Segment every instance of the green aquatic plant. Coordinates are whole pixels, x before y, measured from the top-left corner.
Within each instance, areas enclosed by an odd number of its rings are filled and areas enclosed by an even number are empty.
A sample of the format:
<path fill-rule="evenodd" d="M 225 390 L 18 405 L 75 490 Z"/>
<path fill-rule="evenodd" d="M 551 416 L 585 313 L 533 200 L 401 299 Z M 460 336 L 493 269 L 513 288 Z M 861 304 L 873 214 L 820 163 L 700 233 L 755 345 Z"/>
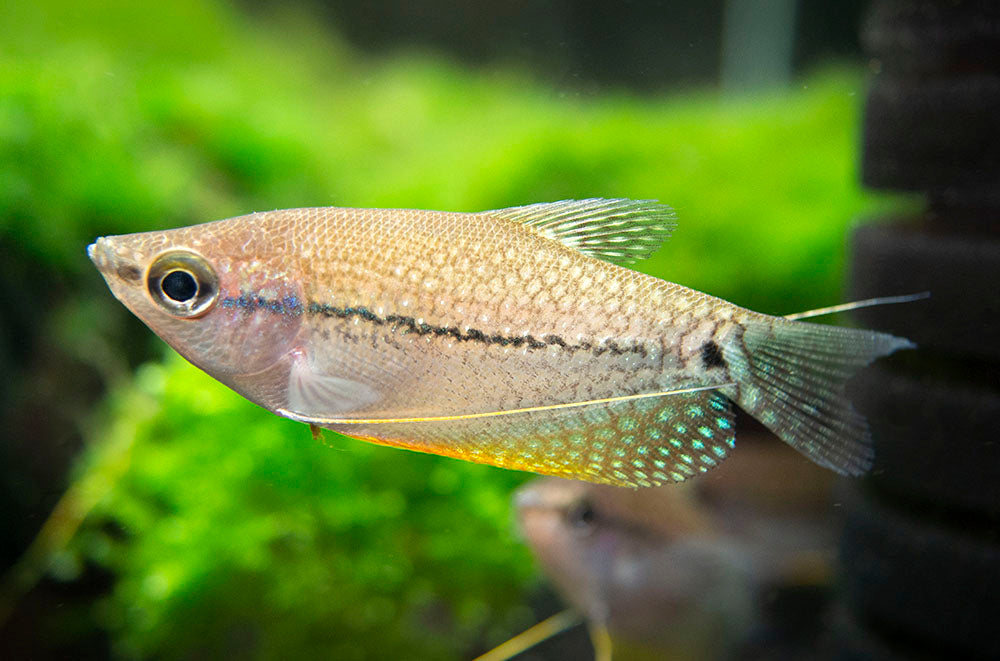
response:
<path fill-rule="evenodd" d="M 112 481 L 71 545 L 71 553 L 112 568 L 120 576 L 110 597 L 100 605 L 100 622 L 115 634 L 117 651 L 127 656 L 229 655 L 238 650 L 256 658 L 279 658 L 288 654 L 345 658 L 437 658 L 459 654 L 484 635 L 492 639 L 531 617 L 522 602 L 534 575 L 527 552 L 514 540 L 509 520 L 509 492 L 524 479 L 521 474 L 362 444 L 329 435 L 325 444 L 313 442 L 306 427 L 276 418 L 218 385 L 176 356 L 163 363 L 141 367 L 132 386 L 113 391 L 108 404 L 112 422 L 104 434 L 114 453 L 94 452 L 83 472 Z"/>

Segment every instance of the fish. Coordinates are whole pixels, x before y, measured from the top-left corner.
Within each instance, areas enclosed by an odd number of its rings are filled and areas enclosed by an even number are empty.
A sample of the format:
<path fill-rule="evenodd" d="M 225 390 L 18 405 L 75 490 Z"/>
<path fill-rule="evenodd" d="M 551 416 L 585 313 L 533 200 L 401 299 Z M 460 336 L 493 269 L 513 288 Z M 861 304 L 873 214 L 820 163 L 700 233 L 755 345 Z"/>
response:
<path fill-rule="evenodd" d="M 832 472 L 819 468 L 769 438 L 746 439 L 743 450 L 709 476 L 685 484 L 638 490 L 546 477 L 525 484 L 513 495 L 518 529 L 557 592 L 586 621 L 598 659 L 663 659 L 814 658 L 829 595 L 837 533 L 831 515 Z M 799 613 L 808 602 L 809 619 Z M 783 601 L 794 608 L 777 608 Z"/>
<path fill-rule="evenodd" d="M 653 200 L 595 198 L 534 204 L 475 213 L 326 207 L 267 211 L 176 229 L 97 238 L 86 250 L 115 297 L 185 359 L 251 401 L 283 417 L 367 441 L 512 469 L 629 487 L 646 487 L 683 481 L 717 466 L 734 448 L 734 406 L 739 406 L 817 464 L 850 476 L 869 470 L 873 455 L 868 425 L 843 394 L 846 380 L 874 359 L 913 345 L 908 340 L 877 332 L 810 323 L 757 313 L 719 298 L 627 268 L 657 250 L 677 225 L 672 208 Z"/>

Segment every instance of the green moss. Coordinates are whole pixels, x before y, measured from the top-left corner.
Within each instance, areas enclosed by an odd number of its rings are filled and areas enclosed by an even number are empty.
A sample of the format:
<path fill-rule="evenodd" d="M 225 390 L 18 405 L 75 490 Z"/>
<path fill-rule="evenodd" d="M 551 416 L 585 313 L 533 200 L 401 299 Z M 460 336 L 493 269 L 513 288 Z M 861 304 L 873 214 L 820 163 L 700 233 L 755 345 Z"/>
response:
<path fill-rule="evenodd" d="M 236 649 L 256 658 L 325 657 L 340 649 L 347 658 L 439 658 L 461 654 L 477 639 L 531 623 L 521 603 L 534 575 L 529 556 L 513 537 L 509 517 L 509 492 L 525 478 L 517 473 L 370 445 L 328 434 L 329 447 L 312 439 L 306 426 L 280 419 L 249 403 L 176 357 L 164 364 L 143 366 L 134 385 L 114 392 L 109 403 L 115 423 L 107 433 L 130 436 L 127 453 L 119 443 L 114 454 L 92 457 L 85 473 L 105 473 L 114 480 L 73 545 L 77 552 L 114 569 L 120 578 L 102 610 L 103 623 L 114 633 L 118 652 L 126 656 L 230 656 Z"/>

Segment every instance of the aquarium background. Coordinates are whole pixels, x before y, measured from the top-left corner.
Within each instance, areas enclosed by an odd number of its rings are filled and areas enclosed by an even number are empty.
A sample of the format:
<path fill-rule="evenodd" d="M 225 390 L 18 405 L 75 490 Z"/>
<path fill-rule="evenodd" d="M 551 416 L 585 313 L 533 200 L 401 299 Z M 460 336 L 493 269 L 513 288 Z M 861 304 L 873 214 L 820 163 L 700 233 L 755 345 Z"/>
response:
<path fill-rule="evenodd" d="M 319 205 L 401 207 L 471 211 L 574 197 L 657 198 L 675 207 L 680 221 L 675 237 L 639 269 L 765 312 L 781 314 L 842 302 L 846 231 L 858 220 L 910 202 L 861 191 L 857 175 L 858 120 L 867 71 L 855 41 L 860 3 L 774 3 L 778 13 L 763 20 L 734 2 L 634 4 L 564 3 L 474 5 L 456 2 L 291 4 L 192 2 L 144 5 L 112 0 L 85 4 L 43 0 L 0 5 L 0 364 L 5 376 L 0 385 L 0 560 L 5 568 L 0 596 L 0 656 L 12 658 L 468 658 L 510 637 L 558 608 L 511 523 L 510 494 L 528 475 L 363 444 L 328 433 L 316 443 L 305 426 L 282 420 L 243 400 L 174 355 L 112 298 L 84 251 L 96 236 L 186 225 L 260 210 Z M 782 25 L 784 39 L 754 39 Z"/>

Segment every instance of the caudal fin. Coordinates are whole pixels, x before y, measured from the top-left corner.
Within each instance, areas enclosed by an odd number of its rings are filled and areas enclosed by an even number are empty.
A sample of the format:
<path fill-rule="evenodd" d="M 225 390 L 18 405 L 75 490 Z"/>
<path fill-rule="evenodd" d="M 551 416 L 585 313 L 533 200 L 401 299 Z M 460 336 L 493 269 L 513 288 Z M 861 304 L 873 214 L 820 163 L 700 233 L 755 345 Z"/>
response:
<path fill-rule="evenodd" d="M 915 345 L 908 340 L 877 332 L 799 322 L 761 315 L 747 323 L 742 341 L 724 349 L 724 355 L 738 389 L 737 403 L 789 444 L 820 465 L 845 475 L 860 475 L 870 469 L 874 457 L 868 423 L 853 407 L 844 394 L 845 383 L 860 369 L 880 357 Z"/>

